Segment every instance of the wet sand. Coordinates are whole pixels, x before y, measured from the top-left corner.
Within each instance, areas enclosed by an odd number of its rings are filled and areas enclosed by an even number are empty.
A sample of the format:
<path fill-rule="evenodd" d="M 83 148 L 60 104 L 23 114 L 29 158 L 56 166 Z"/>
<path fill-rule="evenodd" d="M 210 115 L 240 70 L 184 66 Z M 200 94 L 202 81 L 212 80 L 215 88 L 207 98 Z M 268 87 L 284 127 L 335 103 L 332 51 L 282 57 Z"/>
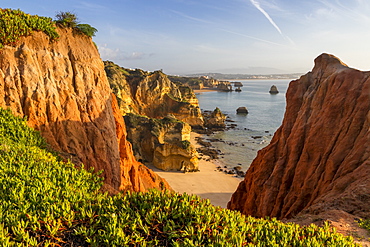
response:
<path fill-rule="evenodd" d="M 243 178 L 237 178 L 231 175 L 218 171 L 216 167 L 220 165 L 216 160 L 207 161 L 203 158 L 199 160 L 199 166 L 200 172 L 187 173 L 171 171 L 167 172 L 151 167 L 158 175 L 165 179 L 175 191 L 180 193 L 195 194 L 205 199 L 209 199 L 213 205 L 226 208 L 227 204 L 231 197 L 232 193 L 234 193 L 242 179 Z M 192 132 L 191 135 L 191 143 L 196 147 L 201 146 L 196 142 L 195 137 L 202 135 Z"/>

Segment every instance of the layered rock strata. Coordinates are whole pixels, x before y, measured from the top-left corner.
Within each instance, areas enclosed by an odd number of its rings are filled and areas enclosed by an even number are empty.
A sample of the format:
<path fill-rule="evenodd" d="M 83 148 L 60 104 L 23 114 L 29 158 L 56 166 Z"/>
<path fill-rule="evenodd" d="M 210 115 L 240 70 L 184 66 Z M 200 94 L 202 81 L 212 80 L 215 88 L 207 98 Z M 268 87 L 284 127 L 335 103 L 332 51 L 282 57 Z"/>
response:
<path fill-rule="evenodd" d="M 290 218 L 300 213 L 307 213 L 318 214 L 330 210 L 341 210 L 360 217 L 369 217 L 370 211 L 368 204 L 370 197 L 370 72 L 362 72 L 348 67 L 337 58 L 327 54 L 323 54 L 316 58 L 313 70 L 297 80 L 291 82 L 286 95 L 287 101 L 286 111 L 282 125 L 276 132 L 271 142 L 267 147 L 260 151 L 247 172 L 244 180 L 239 186 L 228 204 L 229 209 L 239 210 L 244 214 L 260 217 L 269 216 L 280 218 Z"/>
<path fill-rule="evenodd" d="M 87 169 L 92 168 L 96 171 L 103 170 L 104 182 L 114 190 L 127 190 L 144 191 L 150 188 L 169 187 L 167 183 L 134 159 L 130 144 L 126 140 L 126 129 L 117 104 L 112 95 L 104 69 L 104 65 L 95 46 L 90 38 L 80 33 L 76 33 L 71 29 L 57 29 L 60 36 L 59 40 L 51 43 L 46 35 L 40 32 L 36 32 L 31 36 L 21 39 L 15 47 L 7 46 L 1 49 L 0 60 L 0 106 L 4 108 L 10 108 L 14 114 L 27 118 L 30 126 L 40 131 L 52 148 L 61 153 L 61 155 L 77 164 L 83 163 Z"/>
<path fill-rule="evenodd" d="M 129 138 L 134 148 L 134 152 L 137 158 L 141 160 L 146 164 L 152 164 L 158 168 L 166 171 L 171 170 L 198 171 L 198 154 L 193 146 L 189 142 L 191 128 L 190 125 L 195 128 L 202 128 L 204 124 L 197 99 L 191 88 L 180 83 L 172 83 L 165 74 L 160 71 L 148 72 L 139 69 L 133 70 L 129 69 L 125 69 L 111 62 L 107 61 L 105 64 L 105 69 L 112 89 L 118 99 L 121 112 L 125 117 L 126 122 L 130 127 L 128 131 Z M 168 118 L 169 115 L 173 117 Z"/>
<path fill-rule="evenodd" d="M 187 172 L 198 171 L 198 154 L 195 149 L 190 143 L 190 136 L 191 128 L 189 124 L 178 120 L 173 116 L 169 115 L 162 119 L 154 119 L 143 116 L 132 114 L 127 114 L 124 118 L 129 130 L 128 133 L 128 139 L 133 145 L 135 156 L 144 163 L 152 164 L 159 169 L 167 171 L 174 170 Z"/>
<path fill-rule="evenodd" d="M 172 113 L 176 118 L 189 124 L 193 127 L 198 128 L 203 126 L 203 120 L 197 99 L 191 88 L 180 83 L 175 84 L 168 79 L 167 75 L 160 71 L 148 72 L 138 69 L 133 70 L 120 67 L 111 62 L 107 61 L 105 64 L 105 69 L 111 86 L 118 99 L 119 105 L 123 115 L 131 113 L 147 116 L 151 118 L 162 118 Z"/>
<path fill-rule="evenodd" d="M 226 117 L 221 111 L 217 106 L 213 112 L 204 112 L 203 114 L 205 122 L 204 126 L 212 130 L 224 130 L 226 126 L 225 122 L 226 118 Z"/>

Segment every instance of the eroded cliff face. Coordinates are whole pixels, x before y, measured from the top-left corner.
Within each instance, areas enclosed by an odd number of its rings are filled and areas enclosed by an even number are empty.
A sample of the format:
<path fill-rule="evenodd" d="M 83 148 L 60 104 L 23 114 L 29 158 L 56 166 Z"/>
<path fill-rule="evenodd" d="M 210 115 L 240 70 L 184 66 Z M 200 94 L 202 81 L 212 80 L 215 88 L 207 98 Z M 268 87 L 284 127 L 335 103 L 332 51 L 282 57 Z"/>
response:
<path fill-rule="evenodd" d="M 126 69 L 120 67 L 111 62 L 107 61 L 105 64 L 105 69 L 111 86 L 118 99 L 119 105 L 123 116 L 127 113 L 133 113 L 147 116 L 151 118 L 162 118 L 172 113 L 176 118 L 189 124 L 194 127 L 199 127 L 203 126 L 203 118 L 201 114 L 197 98 L 189 87 L 171 82 L 165 74 L 160 71 L 150 72 L 143 71 L 139 69 L 134 70 Z"/>
<path fill-rule="evenodd" d="M 112 95 L 104 69 L 104 65 L 96 48 L 90 38 L 74 32 L 70 29 L 57 29 L 60 36 L 59 41 L 51 43 L 46 35 L 40 32 L 36 32 L 31 36 L 21 39 L 16 47 L 7 46 L 0 50 L 0 106 L 4 108 L 10 108 L 15 115 L 27 117 L 30 126 L 40 131 L 52 148 L 61 153 L 64 158 L 70 159 L 77 164 L 83 163 L 87 169 L 104 170 L 105 183 L 113 189 L 144 191 L 149 188 L 159 187 L 159 181 L 162 187 L 169 186 L 146 167 L 136 162 L 132 154 L 131 146 L 126 140 L 126 129 L 117 104 Z"/>
<path fill-rule="evenodd" d="M 133 114 L 127 114 L 124 118 L 129 129 L 128 134 L 128 140 L 130 140 L 133 145 L 135 156 L 145 164 L 151 164 L 160 169 L 166 171 L 174 170 L 188 172 L 198 171 L 198 154 L 196 150 L 190 143 L 190 135 L 191 129 L 190 125 L 184 122 L 177 120 L 173 115 L 169 115 L 162 119 L 155 119 Z"/>
<path fill-rule="evenodd" d="M 286 96 L 287 100 L 286 112 L 281 126 L 276 132 L 270 144 L 259 152 L 229 203 L 228 208 L 238 210 L 245 214 L 259 217 L 270 216 L 281 218 L 290 218 L 300 213 L 318 214 L 330 210 L 341 210 L 362 217 L 369 217 L 370 211 L 368 204 L 370 197 L 370 72 L 362 72 L 348 67 L 337 58 L 327 54 L 323 54 L 316 58 L 313 70 L 297 80 L 291 82 Z"/>
<path fill-rule="evenodd" d="M 196 96 L 190 88 L 179 83 L 174 83 L 169 80 L 167 76 L 160 71 L 148 72 L 139 69 L 133 70 L 129 69 L 125 69 L 111 62 L 107 61 L 105 64 L 105 69 L 112 89 L 117 97 L 121 111 L 121 114 L 125 116 L 126 125 L 129 125 L 128 134 L 130 141 L 133 145 L 135 156 L 140 160 L 146 164 L 151 164 L 158 168 L 166 171 L 171 170 L 194 171 L 198 171 L 198 154 L 193 146 L 189 143 L 190 137 L 191 127 L 199 128 L 203 128 L 203 119 Z"/>

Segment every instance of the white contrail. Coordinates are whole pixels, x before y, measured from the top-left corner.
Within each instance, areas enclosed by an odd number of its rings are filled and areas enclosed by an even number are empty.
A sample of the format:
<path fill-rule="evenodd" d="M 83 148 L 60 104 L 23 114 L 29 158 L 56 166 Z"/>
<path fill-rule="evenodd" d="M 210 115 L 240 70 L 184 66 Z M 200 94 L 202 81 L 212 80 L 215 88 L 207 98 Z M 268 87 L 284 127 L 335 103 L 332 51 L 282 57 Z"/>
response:
<path fill-rule="evenodd" d="M 276 29 L 281 35 L 283 35 L 282 32 L 278 26 L 269 15 L 260 5 L 256 0 L 250 0 L 251 3 L 265 16 L 268 20 Z"/>

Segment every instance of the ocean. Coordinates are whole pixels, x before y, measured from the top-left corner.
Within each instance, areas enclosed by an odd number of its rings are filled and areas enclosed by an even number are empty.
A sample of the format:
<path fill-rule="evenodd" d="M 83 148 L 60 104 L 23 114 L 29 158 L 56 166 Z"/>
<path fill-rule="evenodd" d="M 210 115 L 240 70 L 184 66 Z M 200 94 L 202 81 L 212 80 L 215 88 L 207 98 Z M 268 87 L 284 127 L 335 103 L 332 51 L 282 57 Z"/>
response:
<path fill-rule="evenodd" d="M 220 150 L 221 154 L 218 160 L 225 166 L 232 168 L 236 166 L 241 166 L 243 171 L 246 171 L 257 154 L 257 151 L 268 145 L 271 140 L 274 133 L 281 125 L 285 110 L 286 103 L 285 96 L 290 80 L 235 80 L 243 83 L 242 92 L 223 92 L 215 91 L 196 93 L 201 109 L 211 111 L 218 107 L 223 113 L 227 115 L 232 122 L 227 122 L 228 125 L 233 124 L 238 125 L 233 129 L 216 132 L 209 136 L 205 136 L 206 139 L 220 139 L 220 142 L 211 142 L 214 148 Z M 236 108 L 245 106 L 249 112 L 247 115 L 236 114 Z M 271 85 L 276 85 L 279 91 L 277 95 L 271 95 L 269 92 Z"/>

